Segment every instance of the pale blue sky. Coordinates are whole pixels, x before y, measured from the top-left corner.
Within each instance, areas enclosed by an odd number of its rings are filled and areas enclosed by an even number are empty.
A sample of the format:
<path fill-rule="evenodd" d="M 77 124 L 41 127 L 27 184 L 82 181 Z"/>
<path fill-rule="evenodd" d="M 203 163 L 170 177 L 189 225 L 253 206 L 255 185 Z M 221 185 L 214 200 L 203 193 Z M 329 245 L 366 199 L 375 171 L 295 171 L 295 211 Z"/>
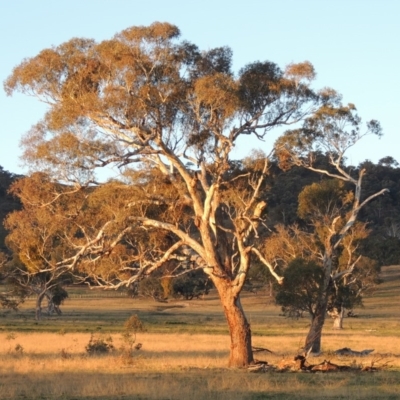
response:
<path fill-rule="evenodd" d="M 368 158 L 374 162 L 389 154 L 400 162 L 400 144 L 398 118 L 400 114 L 400 75 L 398 71 L 400 63 L 400 0 L 204 0 L 200 1 L 178 0 L 0 0 L 1 31 L 0 42 L 0 79 L 2 83 L 22 58 L 35 56 L 42 49 L 59 44 L 73 37 L 87 37 L 101 41 L 130 26 L 137 25 L 147 25 L 155 21 L 165 21 L 176 24 L 180 28 L 183 38 L 193 42 L 203 49 L 226 45 L 233 49 L 234 67 L 236 71 L 248 63 L 258 60 L 269 60 L 277 63 L 282 67 L 289 63 L 308 60 L 314 64 L 318 75 L 316 87 L 331 86 L 344 95 L 344 101 L 355 103 L 364 120 L 379 119 L 385 132 L 382 139 L 366 138 L 349 155 L 349 161 L 355 164 Z M 45 108 L 35 100 L 21 95 L 6 98 L 4 91 L 0 89 L 0 110 L 2 123 L 0 130 L 0 165 L 11 172 L 22 173 L 27 171 L 21 166 L 19 142 L 22 134 L 41 118 Z M 235 154 L 236 158 L 244 156 L 252 147 L 259 146 L 268 152 L 277 134 L 271 134 L 269 140 L 259 145 L 255 142 L 242 142 Z"/>

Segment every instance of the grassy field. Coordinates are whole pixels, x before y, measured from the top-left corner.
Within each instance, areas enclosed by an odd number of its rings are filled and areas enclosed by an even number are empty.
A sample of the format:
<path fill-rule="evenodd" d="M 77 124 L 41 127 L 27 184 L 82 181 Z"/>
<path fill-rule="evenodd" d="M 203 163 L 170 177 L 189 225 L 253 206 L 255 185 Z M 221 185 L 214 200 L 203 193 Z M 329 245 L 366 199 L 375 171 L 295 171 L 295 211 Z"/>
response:
<path fill-rule="evenodd" d="M 253 374 L 245 370 L 231 370 L 226 368 L 229 344 L 225 321 L 217 297 L 212 294 L 203 300 L 183 301 L 176 300 L 164 303 L 120 297 L 107 297 L 102 294 L 76 292 L 64 304 L 62 317 L 46 317 L 39 323 L 34 322 L 33 301 L 27 301 L 18 313 L 2 311 L 0 317 L 0 399 L 108 399 L 186 399 L 322 399 L 400 399 L 400 267 L 386 267 L 383 272 L 384 282 L 372 297 L 365 300 L 365 308 L 357 310 L 358 318 L 346 318 L 343 331 L 334 331 L 328 319 L 323 338 L 323 354 L 311 362 L 329 359 L 333 362 L 348 365 L 387 365 L 384 370 L 372 373 L 361 372 L 321 374 L 267 372 L 263 374 Z M 253 345 L 270 349 L 274 354 L 262 354 L 255 356 L 275 366 L 284 359 L 291 360 L 302 344 L 309 324 L 307 318 L 292 320 L 280 316 L 280 311 L 266 295 L 245 294 L 243 304 L 252 325 Z M 131 314 L 137 314 L 144 323 L 147 331 L 138 333 L 136 340 L 144 345 L 129 358 L 121 349 L 124 343 L 121 334 L 124 322 Z M 116 351 L 103 355 L 90 356 L 85 349 L 93 332 L 106 339 L 111 337 Z M 370 356 L 363 358 L 335 357 L 332 351 L 342 347 L 350 347 L 355 350 L 376 349 Z"/>

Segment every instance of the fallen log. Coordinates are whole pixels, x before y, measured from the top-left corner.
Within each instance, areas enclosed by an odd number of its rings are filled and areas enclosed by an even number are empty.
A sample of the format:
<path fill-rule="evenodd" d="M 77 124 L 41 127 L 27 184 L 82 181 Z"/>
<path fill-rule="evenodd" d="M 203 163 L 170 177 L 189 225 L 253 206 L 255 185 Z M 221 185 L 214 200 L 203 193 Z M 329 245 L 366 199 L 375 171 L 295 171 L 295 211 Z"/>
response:
<path fill-rule="evenodd" d="M 296 355 L 293 360 L 282 360 L 276 367 L 277 372 L 286 372 L 290 371 L 295 372 L 313 372 L 311 373 L 320 372 L 326 372 L 347 371 L 355 369 L 351 366 L 345 365 L 339 365 L 332 363 L 328 360 L 324 360 L 324 361 L 320 363 L 315 365 L 308 363 L 306 356 L 302 355 Z"/>
<path fill-rule="evenodd" d="M 373 352 L 375 350 L 373 349 L 366 349 L 361 351 L 357 351 L 353 350 L 350 348 L 345 347 L 337 350 L 333 352 L 337 355 L 346 356 L 357 356 L 361 357 L 366 356 Z"/>

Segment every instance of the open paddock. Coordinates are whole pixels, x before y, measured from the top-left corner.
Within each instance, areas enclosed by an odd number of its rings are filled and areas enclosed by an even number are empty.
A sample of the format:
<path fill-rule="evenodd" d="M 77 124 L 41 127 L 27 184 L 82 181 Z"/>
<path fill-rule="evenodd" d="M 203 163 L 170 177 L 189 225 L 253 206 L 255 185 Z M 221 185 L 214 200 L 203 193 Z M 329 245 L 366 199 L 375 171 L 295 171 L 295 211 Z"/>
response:
<path fill-rule="evenodd" d="M 357 318 L 345 318 L 344 330 L 334 331 L 328 319 L 323 336 L 323 354 L 309 360 L 315 364 L 326 359 L 338 364 L 386 366 L 379 372 L 295 373 L 280 373 L 271 371 L 254 375 L 247 370 L 233 370 L 226 368 L 228 356 L 229 340 L 223 315 L 217 298 L 213 293 L 204 299 L 189 301 L 173 300 L 166 303 L 156 303 L 152 301 L 101 296 L 85 299 L 73 296 L 64 303 L 62 317 L 46 317 L 40 322 L 34 322 L 33 303 L 30 299 L 17 313 L 1 310 L 0 325 L 0 400 L 19 399 L 62 399 L 89 400 L 139 399 L 143 400 L 162 399 L 180 400 L 220 399 L 224 400 L 293 399 L 400 399 L 400 311 L 398 306 L 400 298 L 398 266 L 384 269 L 385 283 L 380 286 L 374 296 L 365 300 L 365 308 L 356 310 Z M 255 357 L 274 365 L 297 354 L 303 342 L 309 323 L 307 318 L 293 320 L 282 317 L 279 310 L 266 295 L 244 294 L 243 304 L 252 325 L 254 346 L 267 348 L 274 353 L 256 353 Z M 146 331 L 137 333 L 137 341 L 144 345 L 130 357 L 124 357 L 122 332 L 124 320 L 136 313 L 144 323 Z M 91 333 L 111 339 L 115 350 L 103 355 L 89 355 L 85 349 L 89 342 Z M 375 349 L 368 357 L 338 357 L 332 352 L 343 347 L 349 347 L 355 350 Z"/>

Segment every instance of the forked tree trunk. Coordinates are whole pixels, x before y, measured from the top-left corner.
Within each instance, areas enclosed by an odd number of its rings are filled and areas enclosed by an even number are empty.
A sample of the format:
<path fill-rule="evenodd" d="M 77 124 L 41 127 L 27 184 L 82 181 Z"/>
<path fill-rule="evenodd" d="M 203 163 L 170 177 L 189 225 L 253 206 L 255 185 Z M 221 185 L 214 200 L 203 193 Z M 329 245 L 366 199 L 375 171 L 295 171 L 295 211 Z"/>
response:
<path fill-rule="evenodd" d="M 247 320 L 243 309 L 241 305 L 239 294 L 235 294 L 235 291 L 230 284 L 232 282 L 223 279 L 214 282 L 218 291 L 223 308 L 228 324 L 231 342 L 230 346 L 229 367 L 242 368 L 254 363 L 252 348 L 251 332 L 250 325 Z"/>

